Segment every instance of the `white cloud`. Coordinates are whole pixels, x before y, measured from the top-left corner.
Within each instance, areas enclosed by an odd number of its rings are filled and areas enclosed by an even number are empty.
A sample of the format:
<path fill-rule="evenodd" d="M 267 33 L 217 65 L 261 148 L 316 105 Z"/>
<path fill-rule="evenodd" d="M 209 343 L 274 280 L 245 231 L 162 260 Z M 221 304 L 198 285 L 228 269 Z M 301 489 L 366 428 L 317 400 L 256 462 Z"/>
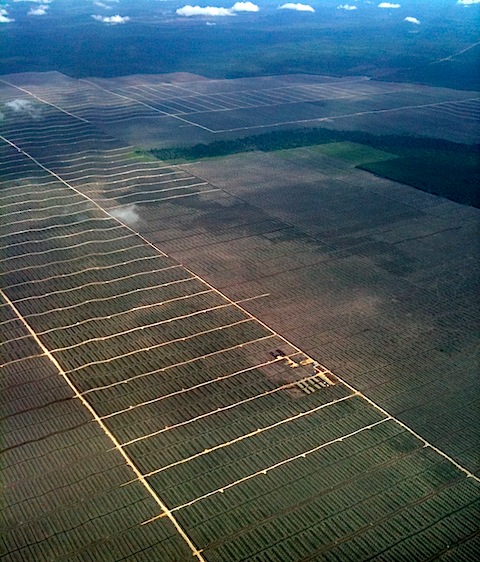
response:
<path fill-rule="evenodd" d="M 137 207 L 134 203 L 126 206 L 114 208 L 114 209 L 110 211 L 110 214 L 125 224 L 132 227 L 136 225 L 139 221 L 140 217 L 137 211 Z"/>
<path fill-rule="evenodd" d="M 236 15 L 236 12 L 257 12 L 260 10 L 259 6 L 249 1 L 244 2 L 236 2 L 231 8 L 207 6 L 206 7 L 186 5 L 183 7 L 176 10 L 177 15 L 186 17 L 199 16 L 222 17 Z"/>
<path fill-rule="evenodd" d="M 285 9 L 299 11 L 315 12 L 314 8 L 312 6 L 304 4 L 298 3 L 286 3 L 279 7 L 279 9 Z"/>
<path fill-rule="evenodd" d="M 29 16 L 41 16 L 46 15 L 47 11 L 49 7 L 47 4 L 43 4 L 36 8 L 31 8 L 27 14 Z"/>
<path fill-rule="evenodd" d="M 220 7 L 214 7 L 210 6 L 204 7 L 187 5 L 183 7 L 176 10 L 176 14 L 182 16 L 187 17 L 198 16 L 221 17 L 230 16 L 235 15 L 232 10 L 232 9 Z"/>
<path fill-rule="evenodd" d="M 258 12 L 259 10 L 259 6 L 249 1 L 245 2 L 237 2 L 231 7 L 232 11 L 237 12 Z"/>
<path fill-rule="evenodd" d="M 5 108 L 18 114 L 26 114 L 33 118 L 40 118 L 40 111 L 38 107 L 32 101 L 24 99 L 18 98 L 5 103 Z"/>
<path fill-rule="evenodd" d="M 395 4 L 387 2 L 382 2 L 377 6 L 380 8 L 397 9 L 401 7 L 401 5 L 399 4 Z"/>
<path fill-rule="evenodd" d="M 346 5 L 341 5 L 337 6 L 337 9 L 341 9 L 349 11 L 356 10 L 357 10 L 357 6 L 345 4 Z"/>
<path fill-rule="evenodd" d="M 112 9 L 112 6 L 110 6 L 100 1 L 94 1 L 93 4 L 98 7 L 105 9 Z"/>
<path fill-rule="evenodd" d="M 475 4 L 480 4 L 480 0 L 457 0 L 458 5 L 459 4 L 464 4 L 462 5 L 467 6 Z"/>
<path fill-rule="evenodd" d="M 3 8 L 0 8 L 0 23 L 9 23 L 15 21 L 13 18 L 10 18 L 9 19 L 7 10 Z"/>
<path fill-rule="evenodd" d="M 421 21 L 414 17 L 406 16 L 408 17 L 405 17 L 404 21 L 412 23 L 418 25 L 420 25 Z"/>
<path fill-rule="evenodd" d="M 130 16 L 122 16 L 118 15 L 110 16 L 92 15 L 91 17 L 95 20 L 104 23 L 112 25 L 120 24 L 124 24 L 130 20 Z"/>

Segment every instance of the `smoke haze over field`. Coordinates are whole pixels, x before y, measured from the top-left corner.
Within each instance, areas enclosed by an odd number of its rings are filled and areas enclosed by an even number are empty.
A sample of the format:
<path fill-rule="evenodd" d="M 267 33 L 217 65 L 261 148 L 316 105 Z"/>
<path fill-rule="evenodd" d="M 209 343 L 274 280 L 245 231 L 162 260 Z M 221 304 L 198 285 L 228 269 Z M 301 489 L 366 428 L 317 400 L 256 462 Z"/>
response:
<path fill-rule="evenodd" d="M 111 214 L 111 215 L 127 225 L 131 227 L 137 225 L 140 220 L 140 218 L 137 205 L 133 204 L 125 206 L 116 208 L 108 212 Z"/>
<path fill-rule="evenodd" d="M 18 98 L 11 101 L 5 103 L 5 108 L 9 111 L 15 113 L 13 114 L 28 115 L 35 119 L 39 118 L 41 115 L 41 111 L 39 106 L 30 100 Z"/>

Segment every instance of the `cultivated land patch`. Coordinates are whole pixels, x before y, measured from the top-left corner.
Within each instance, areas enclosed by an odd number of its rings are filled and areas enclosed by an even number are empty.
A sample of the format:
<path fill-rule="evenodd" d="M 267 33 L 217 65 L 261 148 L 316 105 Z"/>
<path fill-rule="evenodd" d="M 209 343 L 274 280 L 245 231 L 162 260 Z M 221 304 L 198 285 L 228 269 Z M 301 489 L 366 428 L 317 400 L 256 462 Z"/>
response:
<path fill-rule="evenodd" d="M 271 293 L 270 299 L 249 303 L 249 308 L 315 355 L 323 357 L 327 354 L 335 372 L 363 386 L 375 397 L 394 405 L 397 413 L 452 451 L 456 451 L 478 468 L 475 458 L 478 442 L 471 424 L 476 411 L 477 365 L 476 348 L 478 320 L 470 304 L 476 300 L 478 273 L 475 238 L 478 225 L 478 211 L 375 177 L 345 165 L 342 160 L 321 155 L 316 148 L 287 151 L 271 154 L 251 154 L 201 162 L 187 166 L 189 170 L 243 200 L 242 208 L 232 200 L 230 208 L 245 216 L 248 205 L 282 222 L 277 231 L 268 233 L 246 232 L 234 239 L 224 239 L 208 221 L 213 214 L 220 223 L 221 207 L 203 205 L 191 220 L 210 229 L 210 234 L 199 239 L 164 242 L 170 254 L 201 269 L 208 279 L 233 296 L 245 294 L 252 290 Z"/>
<path fill-rule="evenodd" d="M 466 428 L 475 387 L 470 352 L 474 346 L 475 315 L 466 308 L 472 281 L 473 249 L 465 244 L 476 221 L 476 211 L 409 190 L 406 204 L 399 186 L 354 169 L 336 158 L 303 149 L 278 155 L 255 154 L 181 167 L 133 157 L 135 150 L 95 127 L 82 111 L 79 95 L 76 107 L 60 105 L 65 79 L 57 74 L 10 77 L 0 87 L 0 105 L 19 98 L 32 102 L 6 114 L 0 134 L 2 228 L 0 233 L 2 385 L 8 398 L 3 408 L 2 484 L 4 541 L 2 560 L 263 560 L 395 560 L 399 552 L 425 559 L 447 555 L 474 561 L 480 486 L 475 473 L 475 435 Z M 465 281 L 460 292 L 453 281 L 438 282 L 438 268 L 455 266 Z M 440 450 L 430 444 L 439 434 L 426 435 L 425 420 L 447 427 Z M 442 390 L 448 377 L 457 377 L 448 401 L 424 401 Z M 441 248 L 449 263 L 436 260 L 429 244 Z M 447 222 L 455 237 L 443 238 L 438 224 Z M 373 225 L 353 209 L 373 210 Z M 414 267 L 418 247 L 429 267 Z M 96 95 L 107 105 L 111 95 L 97 88 Z M 422 370 L 406 369 L 406 354 Z M 405 237 L 412 227 L 424 244 Z M 404 405 L 418 399 L 411 417 Z"/>

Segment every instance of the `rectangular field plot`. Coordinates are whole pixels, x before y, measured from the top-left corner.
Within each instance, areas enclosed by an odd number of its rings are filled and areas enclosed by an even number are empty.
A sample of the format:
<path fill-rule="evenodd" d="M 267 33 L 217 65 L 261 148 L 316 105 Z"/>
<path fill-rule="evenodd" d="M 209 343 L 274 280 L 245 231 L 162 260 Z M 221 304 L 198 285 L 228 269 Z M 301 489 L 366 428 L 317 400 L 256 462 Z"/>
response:
<path fill-rule="evenodd" d="M 281 126 L 321 126 L 359 129 L 384 134 L 392 131 L 437 136 L 472 143 L 478 129 L 478 97 L 475 93 L 406 84 L 375 81 L 362 77 L 339 78 L 300 75 L 226 80 L 211 80 L 192 75 L 192 81 L 180 81 L 173 76 L 137 76 L 106 79 L 89 79 L 75 80 L 57 73 L 52 84 L 39 75 L 27 74 L 5 76 L 0 95 L 7 101 L 29 92 L 37 96 L 29 112 L 49 120 L 52 108 L 63 110 L 62 118 L 76 117 L 76 124 L 63 124 L 64 130 L 57 127 L 52 132 L 62 140 L 77 130 L 84 129 L 86 135 L 79 134 L 76 147 L 87 151 L 93 147 L 87 124 L 93 124 L 107 133 L 141 147 L 159 147 L 210 142 L 216 138 L 228 136 L 228 131 L 235 131 L 238 135 Z M 111 149 L 113 139 L 105 137 L 96 141 L 98 148 Z M 34 148 L 41 149 L 36 140 L 28 139 Z M 457 126 L 459 119 L 462 123 L 461 131 Z M 42 99 L 51 106 L 43 104 L 37 101 Z"/>
<path fill-rule="evenodd" d="M 290 557 L 296 560 L 332 559 L 359 560 L 381 552 L 388 556 L 389 545 L 402 537 L 412 537 L 427 544 L 434 553 L 442 545 L 438 533 L 445 520 L 466 522 L 465 528 L 458 524 L 448 529 L 452 542 L 472 534 L 478 510 L 474 498 L 479 491 L 473 483 L 463 480 L 437 494 L 437 487 L 449 472 L 449 467 L 423 449 L 407 434 L 399 432 L 391 422 L 387 422 L 311 453 L 268 470 L 250 474 L 242 480 L 231 478 L 229 484 L 178 506 L 179 520 L 191 526 L 190 533 L 203 548 L 208 560 L 241 559 L 269 560 Z"/>
<path fill-rule="evenodd" d="M 22 96 L 31 102 L 18 118 L 5 111 L 0 148 L 2 171 L 0 245 L 0 328 L 2 427 L 3 562 L 26 560 L 206 562 L 331 560 L 354 562 L 369 560 L 429 559 L 444 554 L 447 544 L 473 562 L 480 485 L 478 479 L 456 461 L 472 462 L 474 401 L 465 399 L 476 384 L 470 369 L 469 385 L 441 396 L 446 374 L 433 383 L 431 374 L 442 366 L 435 345 L 461 346 L 444 334 L 431 344 L 438 318 L 455 337 L 462 327 L 439 295 L 450 296 L 466 315 L 473 348 L 474 313 L 467 314 L 453 281 L 431 285 L 429 276 L 410 269 L 418 242 L 404 240 L 410 224 L 418 239 L 428 238 L 440 228 L 458 229 L 430 211 L 436 205 L 403 203 L 395 187 L 385 196 L 386 185 L 351 170 L 355 161 L 390 155 L 367 153 L 348 143 L 325 150 L 252 156 L 180 167 L 154 161 L 110 135 L 114 126 L 139 133 L 137 119 L 176 123 L 168 132 L 188 138 L 194 129 L 208 136 L 228 122 L 264 126 L 275 119 L 332 115 L 340 109 L 370 112 L 411 101 L 417 94 L 398 84 L 299 76 L 221 81 L 197 79 L 168 83 L 154 76 L 81 81 L 53 73 L 10 76 L 0 83 L 1 104 Z M 465 93 L 426 90 L 424 100 L 462 102 Z M 438 433 L 431 421 L 451 428 L 437 439 L 455 453 L 455 460 L 431 446 Z M 409 370 L 415 360 L 434 351 L 421 380 Z M 457 232 L 444 247 L 444 256 L 455 255 L 464 238 Z M 361 390 L 339 379 L 316 359 L 325 359 Z M 420 436 L 393 416 L 399 415 L 425 430 Z M 445 365 L 460 368 L 459 356 L 453 354 Z M 298 347 L 280 334 L 294 334 Z M 405 327 L 403 334 L 392 332 L 392 325 Z M 413 357 L 408 364 L 399 360 L 408 352 Z M 362 210 L 372 218 L 366 228 Z M 463 415 L 449 421 L 466 404 Z M 411 279 L 407 289 L 398 279 Z"/>
<path fill-rule="evenodd" d="M 0 344 L 2 378 L 0 383 L 2 398 L 1 418 L 2 436 L 0 454 L 2 473 L 2 544 L 0 554 L 2 561 L 66 559 L 115 561 L 119 559 L 118 541 L 128 543 L 131 556 L 145 548 L 145 542 L 151 549 L 152 555 L 161 559 L 185 559 L 189 551 L 168 521 L 161 520 L 147 532 L 141 525 L 143 520 L 158 513 L 159 507 L 140 483 L 123 486 L 134 474 L 117 451 L 111 451 L 111 441 L 81 403 L 73 397 L 73 392 L 32 338 L 21 321 L 11 315 L 2 314 L 0 327 L 10 327 L 1 332 Z M 13 335 L 18 343 L 16 357 L 8 362 L 4 350 Z M 0 311 L 5 311 L 5 302 L 2 298 Z M 102 558 L 95 558 L 102 551 Z M 155 540 L 151 535 L 155 529 Z"/>
<path fill-rule="evenodd" d="M 180 505 L 219 488 L 223 488 L 231 482 L 257 472 L 323 444 L 345 436 L 380 420 L 381 416 L 370 409 L 363 411 L 365 403 L 357 404 L 355 400 L 343 397 L 334 391 L 316 394 L 295 402 L 282 403 L 281 397 L 266 397 L 257 400 L 258 410 L 252 402 L 189 423 L 166 429 L 163 433 L 127 445 L 139 461 L 154 485 L 166 490 L 171 505 Z M 188 486 L 176 488 L 175 483 L 188 479 Z"/>
<path fill-rule="evenodd" d="M 388 410 L 463 464 L 478 472 L 478 460 L 473 459 L 479 445 L 471 415 L 478 392 L 477 362 L 478 315 L 471 305 L 477 300 L 478 246 L 475 242 L 478 225 L 478 211 L 364 173 L 352 167 L 359 158 L 384 157 L 368 150 L 357 151 L 355 146 L 335 143 L 316 148 L 304 148 L 266 154 L 260 152 L 189 164 L 188 169 L 244 201 L 292 227 L 267 234 L 251 232 L 236 240 L 223 239 L 217 230 L 209 226 L 209 206 L 197 207 L 190 223 L 204 225 L 207 230 L 195 245 L 195 238 L 178 243 L 166 241 L 168 251 L 236 299 L 253 291 L 271 296 L 244 304 L 248 309 L 295 342 Z M 230 215 L 233 205 L 222 212 L 214 205 L 216 215 Z"/>
<path fill-rule="evenodd" d="M 141 219 L 131 206 L 142 204 L 154 205 L 167 201 L 192 197 L 219 191 L 207 183 L 183 170 L 162 165 L 159 161 L 140 156 L 133 147 L 126 147 L 109 135 L 101 132 L 87 120 L 65 110 L 59 110 L 54 106 L 43 104 L 36 98 L 18 118 L 7 111 L 2 130 L 11 145 L 4 145 L 0 160 L 5 162 L 4 179 L 11 182 L 11 187 L 1 195 L 5 197 L 4 204 L 9 211 L 20 213 L 28 202 L 28 209 L 41 209 L 44 200 L 49 202 L 48 208 L 58 215 L 63 207 L 65 216 L 71 213 L 79 214 L 82 209 L 79 204 L 80 199 L 75 200 L 71 187 L 101 203 L 104 207 L 112 210 L 116 216 L 123 215 L 133 226 Z M 49 181 L 41 184 L 41 194 L 35 185 L 43 180 L 32 181 L 28 173 L 39 162 Z M 32 158 L 21 158 L 16 148 L 21 146 Z M 62 181 L 52 186 L 52 174 Z M 65 189 L 69 192 L 70 202 L 64 197 Z M 27 197 L 23 201 L 19 193 L 25 193 Z"/>

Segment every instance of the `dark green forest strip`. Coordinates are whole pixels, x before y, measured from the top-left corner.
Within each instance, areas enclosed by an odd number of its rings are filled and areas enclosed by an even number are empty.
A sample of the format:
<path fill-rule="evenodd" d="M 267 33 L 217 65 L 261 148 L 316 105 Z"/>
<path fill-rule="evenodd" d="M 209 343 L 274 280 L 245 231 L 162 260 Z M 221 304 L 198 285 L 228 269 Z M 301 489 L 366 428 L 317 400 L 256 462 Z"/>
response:
<path fill-rule="evenodd" d="M 453 155 L 468 155 L 473 164 L 480 149 L 480 145 L 470 145 L 453 142 L 441 139 L 395 135 L 375 135 L 370 133 L 358 131 L 340 131 L 323 128 L 302 128 L 304 129 L 283 130 L 231 140 L 221 140 L 206 144 L 199 144 L 192 146 L 173 147 L 149 150 L 151 154 L 162 160 L 196 160 L 202 158 L 223 156 L 250 151 L 263 151 L 267 152 L 335 142 L 350 142 L 362 144 L 384 151 L 402 155 L 413 150 L 428 151 L 430 155 L 440 151 Z"/>
<path fill-rule="evenodd" d="M 368 163 L 356 167 L 373 173 L 379 176 L 405 184 L 426 192 L 444 197 L 453 201 L 480 208 L 480 173 L 475 173 L 462 163 L 458 166 L 442 162 L 438 159 L 412 158 L 405 157 L 391 160 Z"/>
<path fill-rule="evenodd" d="M 371 172 L 375 174 L 460 203 L 480 208 L 480 196 L 478 188 L 480 184 L 480 145 L 461 144 L 442 139 L 393 135 L 379 135 L 358 131 L 339 131 L 322 128 L 305 128 L 299 129 L 276 131 L 237 139 L 216 141 L 209 144 L 198 144 L 193 146 L 153 149 L 148 152 L 161 160 L 180 162 L 223 156 L 253 151 L 267 152 L 346 141 L 360 144 L 398 156 L 398 158 L 358 165 L 357 167 Z"/>

